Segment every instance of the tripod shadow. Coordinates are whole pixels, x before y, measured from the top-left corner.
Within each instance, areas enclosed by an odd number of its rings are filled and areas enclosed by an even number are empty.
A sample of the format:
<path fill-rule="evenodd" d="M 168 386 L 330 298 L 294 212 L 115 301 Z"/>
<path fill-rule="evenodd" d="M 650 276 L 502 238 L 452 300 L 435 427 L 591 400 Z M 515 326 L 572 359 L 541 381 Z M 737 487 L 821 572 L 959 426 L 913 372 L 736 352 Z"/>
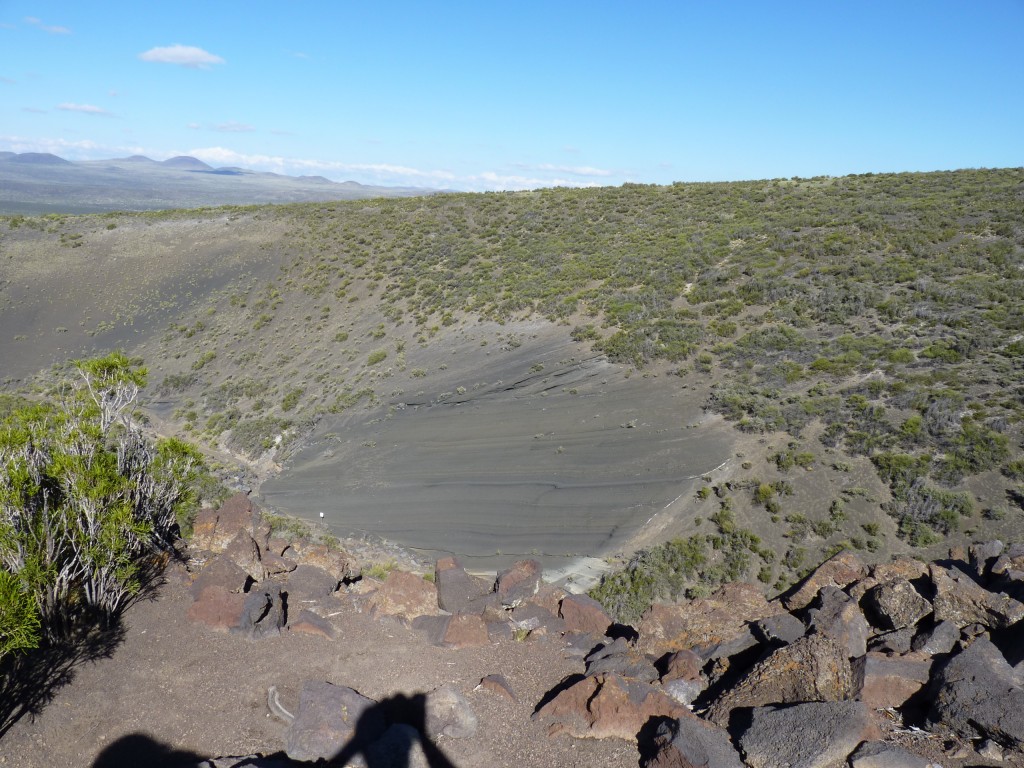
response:
<path fill-rule="evenodd" d="M 457 768 L 427 734 L 426 696 L 423 692 L 410 696 L 397 694 L 380 702 L 365 711 L 358 721 L 352 738 L 341 752 L 329 764 L 335 766 L 344 766 L 358 756 L 362 756 L 368 768 L 410 768 L 423 765 L 424 759 L 428 768 Z M 420 760 L 417 751 L 423 756 Z"/>

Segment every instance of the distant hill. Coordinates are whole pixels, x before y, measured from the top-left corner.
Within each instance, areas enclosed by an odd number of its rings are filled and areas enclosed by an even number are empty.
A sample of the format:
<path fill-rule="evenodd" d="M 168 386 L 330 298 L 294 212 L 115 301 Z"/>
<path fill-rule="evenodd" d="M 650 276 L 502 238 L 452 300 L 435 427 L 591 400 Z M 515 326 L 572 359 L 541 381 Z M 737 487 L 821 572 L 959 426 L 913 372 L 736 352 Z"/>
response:
<path fill-rule="evenodd" d="M 60 213 L 87 213 L 158 210 L 226 205 L 244 205 L 347 200 L 377 197 L 403 197 L 429 194 L 436 191 L 425 188 L 369 186 L 350 181 L 336 183 L 321 177 L 295 177 L 236 167 L 216 168 L 194 157 L 181 155 L 160 162 L 141 155 L 107 160 L 72 162 L 53 154 L 0 152 L 0 215 Z"/>
<path fill-rule="evenodd" d="M 163 167 L 176 168 L 187 170 L 212 171 L 213 167 L 191 156 L 176 156 L 162 162 Z"/>
<path fill-rule="evenodd" d="M 15 163 L 22 165 L 44 165 L 61 166 L 72 165 L 69 161 L 49 153 L 29 153 L 13 154 L 7 160 L 8 162 Z"/>

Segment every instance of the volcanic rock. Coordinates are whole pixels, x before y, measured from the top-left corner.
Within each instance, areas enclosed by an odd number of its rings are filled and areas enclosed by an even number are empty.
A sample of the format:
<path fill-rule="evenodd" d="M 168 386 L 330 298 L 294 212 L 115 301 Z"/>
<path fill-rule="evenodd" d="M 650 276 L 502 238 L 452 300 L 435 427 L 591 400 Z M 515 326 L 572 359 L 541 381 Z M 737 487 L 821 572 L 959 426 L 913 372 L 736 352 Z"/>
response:
<path fill-rule="evenodd" d="M 756 707 L 773 704 L 815 701 L 839 701 L 849 698 L 852 690 L 852 673 L 846 650 L 831 638 L 824 635 L 808 635 L 791 644 L 778 649 L 757 663 L 732 687 L 719 696 L 709 710 L 708 719 L 725 726 L 732 710 L 738 707 Z"/>
<path fill-rule="evenodd" d="M 956 569 L 947 569 L 934 563 L 929 566 L 930 576 L 936 592 L 933 602 L 936 621 L 950 620 L 959 628 L 977 622 L 993 629 L 1005 628 L 1024 618 L 1024 604 L 1006 595 L 991 592 L 980 586 L 966 574 Z"/>
<path fill-rule="evenodd" d="M 398 570 L 390 572 L 381 586 L 373 593 L 368 602 L 368 607 L 377 616 L 393 616 L 409 621 L 421 616 L 439 615 L 437 588 L 431 583 L 417 575 Z"/>
<path fill-rule="evenodd" d="M 866 567 L 857 555 L 849 551 L 844 550 L 823 563 L 792 591 L 783 598 L 782 602 L 787 610 L 794 611 L 804 608 L 812 602 L 822 587 L 831 586 L 842 588 L 865 576 L 867 571 Z"/>
<path fill-rule="evenodd" d="M 786 707 L 757 707 L 751 713 L 751 723 L 738 739 L 747 764 L 752 768 L 831 768 L 844 763 L 862 741 L 878 738 L 879 734 L 871 719 L 870 709 L 863 702 L 845 701 L 841 702 L 809 702 Z"/>
<path fill-rule="evenodd" d="M 734 583 L 722 587 L 709 597 L 679 604 L 655 603 L 642 617 L 637 627 L 640 637 L 638 643 L 639 650 L 657 656 L 685 649 L 732 641 L 745 633 L 747 624 L 778 613 L 778 609 L 770 606 L 759 588 L 747 583 Z"/>
<path fill-rule="evenodd" d="M 965 650 L 951 658 L 945 666 L 936 671 L 933 682 L 935 694 L 928 720 L 933 723 L 942 723 L 964 738 L 988 737 L 1015 750 L 1024 750 L 1024 690 L 1017 675 L 998 648 L 985 638 L 978 638 Z"/>
<path fill-rule="evenodd" d="M 302 686 L 298 711 L 285 736 L 285 752 L 291 759 L 302 761 L 330 760 L 338 756 L 346 747 L 361 748 L 380 738 L 387 728 L 387 718 L 374 701 L 347 687 L 319 681 L 307 681 Z M 358 736 L 358 743 L 352 740 Z"/>
<path fill-rule="evenodd" d="M 585 595 L 568 594 L 562 599 L 559 606 L 559 617 L 565 621 L 566 632 L 593 633 L 599 637 L 604 635 L 613 622 L 598 601 Z"/>
<path fill-rule="evenodd" d="M 652 717 L 676 718 L 696 717 L 656 687 L 641 681 L 625 679 L 617 675 L 598 675 L 578 679 L 534 712 L 533 719 L 550 719 L 554 721 L 548 735 L 563 733 L 580 738 L 599 738 L 616 737 L 635 742 L 641 729 Z"/>
<path fill-rule="evenodd" d="M 897 630 L 913 626 L 931 611 L 932 607 L 928 600 L 921 596 L 910 582 L 903 578 L 897 578 L 872 588 L 865 596 L 864 604 L 875 625 L 885 630 Z"/>
<path fill-rule="evenodd" d="M 542 581 L 543 572 L 541 564 L 535 559 L 517 561 L 509 568 L 499 573 L 496 580 L 496 592 L 503 606 L 510 607 L 515 607 L 538 594 Z"/>
<path fill-rule="evenodd" d="M 652 756 L 641 761 L 642 768 L 744 768 L 738 752 L 730 740 L 725 730 L 697 718 L 689 717 L 663 721 L 658 725 L 654 740 L 655 751 Z"/>

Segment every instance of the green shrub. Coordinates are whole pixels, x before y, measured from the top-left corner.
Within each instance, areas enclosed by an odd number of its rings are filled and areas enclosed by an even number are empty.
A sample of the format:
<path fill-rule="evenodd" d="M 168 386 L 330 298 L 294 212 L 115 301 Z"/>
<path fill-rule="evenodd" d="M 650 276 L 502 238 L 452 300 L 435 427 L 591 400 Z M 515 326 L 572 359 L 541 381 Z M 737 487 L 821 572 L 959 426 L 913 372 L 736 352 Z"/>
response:
<path fill-rule="evenodd" d="M 370 353 L 367 359 L 367 365 L 372 366 L 381 362 L 386 359 L 388 354 L 386 350 L 379 349 Z"/>
<path fill-rule="evenodd" d="M 10 613 L 23 630 L 6 635 L 5 645 L 28 643 L 25 596 L 29 595 L 38 612 L 42 635 L 53 642 L 59 640 L 82 611 L 93 611 L 108 619 L 116 615 L 140 589 L 153 552 L 169 547 L 179 520 L 195 503 L 190 485 L 201 462 L 195 450 L 180 440 L 171 439 L 152 444 L 144 437 L 133 415 L 135 399 L 146 381 L 146 370 L 135 367 L 123 354 L 114 353 L 104 358 L 74 363 L 78 379 L 61 383 L 56 405 L 45 403 L 14 411 L 0 426 L 0 572 L 4 572 L 2 613 Z"/>

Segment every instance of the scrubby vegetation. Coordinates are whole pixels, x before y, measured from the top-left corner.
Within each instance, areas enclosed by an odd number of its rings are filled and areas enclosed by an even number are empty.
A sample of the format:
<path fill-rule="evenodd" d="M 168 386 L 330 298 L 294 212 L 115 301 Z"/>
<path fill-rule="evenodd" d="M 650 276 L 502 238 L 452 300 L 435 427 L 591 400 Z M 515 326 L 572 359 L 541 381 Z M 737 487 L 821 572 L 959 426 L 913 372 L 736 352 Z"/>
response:
<path fill-rule="evenodd" d="M 418 388 L 437 371 L 406 356 L 454 328 L 487 320 L 499 323 L 542 317 L 564 326 L 567 337 L 638 370 L 678 374 L 688 387 L 707 393 L 707 406 L 745 434 L 764 439 L 763 454 L 746 456 L 732 492 L 697 500 L 718 505 L 731 495 L 732 510 L 711 509 L 720 531 L 698 536 L 712 566 L 778 586 L 840 546 L 885 553 L 887 536 L 903 547 L 936 546 L 947 537 L 985 530 L 1006 537 L 1019 529 L 1022 515 L 1024 381 L 1024 169 L 1007 169 L 701 184 L 456 195 L 217 211 L 201 215 L 275 223 L 274 238 L 251 246 L 274 267 L 222 282 L 206 304 L 170 321 L 158 354 L 166 367 L 158 394 L 179 404 L 180 422 L 197 439 L 255 457 L 275 445 L 281 452 L 323 415 L 399 402 L 401 387 Z M 650 595 L 714 583 L 719 572 L 700 566 L 665 565 L 673 576 Z M 7 236 L 71 237 L 87 220 L 23 220 Z M 634 563 L 654 574 L 676 555 L 654 551 Z M 164 212 L 123 217 L 126 225 L 198 214 Z M 763 542 L 749 546 L 728 532 L 733 531 L 757 531 Z M 832 489 L 820 500 L 804 490 L 814 484 Z M 497 350 L 522 343 L 512 335 Z M 690 587 L 675 578 L 694 572 Z M 775 556 L 770 563 L 751 546 Z"/>
<path fill-rule="evenodd" d="M 192 448 L 175 438 L 152 443 L 143 436 L 133 410 L 139 389 L 146 384 L 146 371 L 118 352 L 104 358 L 74 363 L 74 378 L 63 381 L 45 402 L 14 408 L 0 423 L 0 654 L 34 646 L 41 638 L 58 643 L 77 623 L 99 619 L 106 622 L 116 617 L 159 566 L 161 552 L 169 549 L 178 526 L 188 522 L 196 501 L 195 484 L 200 478 L 201 457 Z"/>

